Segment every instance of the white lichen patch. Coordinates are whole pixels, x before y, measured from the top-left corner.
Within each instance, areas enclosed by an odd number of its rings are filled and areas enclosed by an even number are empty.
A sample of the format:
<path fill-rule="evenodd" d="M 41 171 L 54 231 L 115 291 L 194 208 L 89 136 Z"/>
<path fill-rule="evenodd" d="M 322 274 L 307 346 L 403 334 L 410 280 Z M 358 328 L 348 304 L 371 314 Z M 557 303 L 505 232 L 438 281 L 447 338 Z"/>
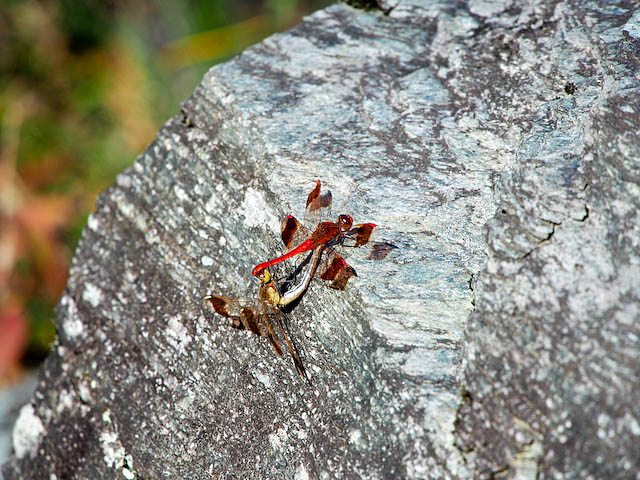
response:
<path fill-rule="evenodd" d="M 99 437 L 104 459 L 106 465 L 117 470 L 127 479 L 134 479 L 136 475 L 136 471 L 132 468 L 133 464 L 131 455 L 127 455 L 125 450 L 118 437 L 117 431 L 110 429 L 114 428 L 110 416 L 110 410 L 106 409 L 103 413 L 102 418 L 109 429 L 102 432 Z"/>
<path fill-rule="evenodd" d="M 111 424 L 112 422 L 110 416 L 110 409 L 106 409 L 103 413 L 102 418 L 103 422 L 104 422 L 107 424 Z"/>
<path fill-rule="evenodd" d="M 188 139 L 190 143 L 195 143 L 198 141 L 208 141 L 209 137 L 203 132 L 205 131 L 195 128 L 193 129 L 188 129 L 187 132 L 187 139 Z"/>
<path fill-rule="evenodd" d="M 167 340 L 172 347 L 175 348 L 178 353 L 184 353 L 187 347 L 192 340 L 185 326 L 180 322 L 178 317 L 171 317 L 168 322 L 166 333 Z"/>
<path fill-rule="evenodd" d="M 280 224 L 272 209 L 266 202 L 262 193 L 251 188 L 248 188 L 244 199 L 239 211 L 245 218 L 245 225 L 250 228 L 267 225 L 274 233 L 279 234 L 280 230 Z"/>
<path fill-rule="evenodd" d="M 186 201 L 190 200 L 188 195 L 180 186 L 176 185 L 173 187 L 173 191 L 176 197 L 181 201 Z"/>
<path fill-rule="evenodd" d="M 269 443 L 274 450 L 280 450 L 282 445 L 280 439 L 276 433 L 273 433 L 268 436 Z"/>
<path fill-rule="evenodd" d="M 200 260 L 201 264 L 206 267 L 209 267 L 213 265 L 214 261 L 212 258 L 206 255 L 203 255 Z"/>
<path fill-rule="evenodd" d="M 206 202 L 205 205 L 205 211 L 210 212 L 215 212 L 221 208 L 222 203 L 219 197 L 216 193 L 213 193 Z"/>
<path fill-rule="evenodd" d="M 58 403 L 56 407 L 56 411 L 59 416 L 64 409 L 71 409 L 73 405 L 73 394 L 67 390 L 63 389 L 60 392 L 58 399 Z"/>
<path fill-rule="evenodd" d="M 102 303 L 103 299 L 103 294 L 101 290 L 96 286 L 90 283 L 86 283 L 82 296 L 83 300 L 87 302 L 95 308 Z"/>
<path fill-rule="evenodd" d="M 640 423 L 637 418 L 626 412 L 623 419 L 623 425 L 630 431 L 632 435 L 636 436 L 640 436 Z"/>
<path fill-rule="evenodd" d="M 349 442 L 352 444 L 357 447 L 362 447 L 364 444 L 362 438 L 362 432 L 358 429 L 352 429 L 349 434 Z"/>
<path fill-rule="evenodd" d="M 31 456 L 35 455 L 44 431 L 44 427 L 42 421 L 36 414 L 35 410 L 31 404 L 27 404 L 22 407 L 15 425 L 13 432 L 13 446 L 15 454 L 18 459 L 22 459 L 28 454 Z"/>
<path fill-rule="evenodd" d="M 72 340 L 82 335 L 84 328 L 82 321 L 79 317 L 77 307 L 73 299 L 70 296 L 66 295 L 61 298 L 60 303 L 62 307 L 66 307 L 67 311 L 62 323 L 62 327 L 66 336 Z"/>
<path fill-rule="evenodd" d="M 118 195 L 114 195 L 114 200 L 119 210 L 124 216 L 128 218 L 132 218 L 135 213 L 135 206 L 130 203 L 126 201 L 124 195 L 120 194 Z"/>
<path fill-rule="evenodd" d="M 132 180 L 130 176 L 123 173 L 117 175 L 116 180 L 117 185 L 124 188 L 130 188 L 132 184 Z"/>
<path fill-rule="evenodd" d="M 183 411 L 190 411 L 193 404 L 195 398 L 191 392 L 189 392 L 189 394 L 184 396 L 181 400 L 177 402 L 177 408 Z"/>
<path fill-rule="evenodd" d="M 269 389 L 270 389 L 272 385 L 271 380 L 269 376 L 262 373 L 256 373 L 255 375 L 258 380 Z"/>
<path fill-rule="evenodd" d="M 296 470 L 294 477 L 295 480 L 309 480 L 310 476 L 304 464 L 300 463 L 300 464 Z"/>
<path fill-rule="evenodd" d="M 153 244 L 158 243 L 160 239 L 159 238 L 157 231 L 155 228 L 150 228 L 145 234 L 145 241 L 149 244 Z"/>
<path fill-rule="evenodd" d="M 65 317 L 63 324 L 63 328 L 65 333 L 70 339 L 74 339 L 81 336 L 83 332 L 83 323 L 79 318 L 75 317 Z"/>
<path fill-rule="evenodd" d="M 144 216 L 140 215 L 139 215 L 135 217 L 135 224 L 138 229 L 142 232 L 147 232 L 148 229 L 148 225 L 147 221 Z"/>
<path fill-rule="evenodd" d="M 280 450 L 283 446 L 288 440 L 288 435 L 284 426 L 275 432 L 270 434 L 268 437 L 271 447 L 275 450 Z"/>
<path fill-rule="evenodd" d="M 78 392 L 80 399 L 85 403 L 90 403 L 92 399 L 90 387 L 85 382 L 81 382 L 79 385 Z"/>
<path fill-rule="evenodd" d="M 304 422 L 306 427 L 308 428 L 312 425 L 311 420 L 309 416 L 306 412 L 302 412 L 301 417 Z"/>
<path fill-rule="evenodd" d="M 241 244 L 237 237 L 230 231 L 229 231 L 227 232 L 226 233 L 226 238 L 225 242 L 228 243 L 230 249 L 234 250 L 240 248 Z"/>
<path fill-rule="evenodd" d="M 99 226 L 99 222 L 95 215 L 96 214 L 90 214 L 87 220 L 87 225 L 91 230 L 96 231 L 98 230 Z"/>
<path fill-rule="evenodd" d="M 109 467 L 117 469 L 123 468 L 124 465 L 130 463 L 130 458 L 126 454 L 124 449 L 118 437 L 117 433 L 110 431 L 105 431 L 100 434 L 100 441 L 104 457 L 103 458 L 105 462 Z M 130 473 L 129 468 L 124 468 Z"/>

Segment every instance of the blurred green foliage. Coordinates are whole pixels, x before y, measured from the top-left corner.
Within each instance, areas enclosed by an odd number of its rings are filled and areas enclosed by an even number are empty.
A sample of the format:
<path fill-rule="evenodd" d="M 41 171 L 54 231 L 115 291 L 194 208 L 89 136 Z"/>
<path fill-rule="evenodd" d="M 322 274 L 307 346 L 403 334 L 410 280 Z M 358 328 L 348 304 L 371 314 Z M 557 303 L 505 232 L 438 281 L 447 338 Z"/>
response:
<path fill-rule="evenodd" d="M 44 358 L 54 337 L 53 310 L 65 285 L 70 258 L 99 192 L 111 184 L 116 174 L 129 166 L 152 140 L 161 124 L 179 111 L 180 102 L 188 97 L 204 74 L 214 63 L 229 58 L 270 34 L 298 23 L 301 16 L 332 3 L 326 0 L 211 0 L 126 2 L 114 0 L 5 0 L 0 7 L 0 385 L 19 373 L 23 365 L 32 364 Z"/>

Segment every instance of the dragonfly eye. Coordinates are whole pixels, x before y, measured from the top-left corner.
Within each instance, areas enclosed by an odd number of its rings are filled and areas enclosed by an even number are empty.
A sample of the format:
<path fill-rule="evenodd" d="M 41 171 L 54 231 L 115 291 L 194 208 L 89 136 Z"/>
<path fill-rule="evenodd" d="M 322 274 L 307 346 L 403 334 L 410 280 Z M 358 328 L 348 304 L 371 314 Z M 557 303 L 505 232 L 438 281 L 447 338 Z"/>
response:
<path fill-rule="evenodd" d="M 353 223 L 353 220 L 351 216 L 347 215 L 340 215 L 338 219 L 338 223 L 342 231 L 346 231 L 350 229 Z"/>

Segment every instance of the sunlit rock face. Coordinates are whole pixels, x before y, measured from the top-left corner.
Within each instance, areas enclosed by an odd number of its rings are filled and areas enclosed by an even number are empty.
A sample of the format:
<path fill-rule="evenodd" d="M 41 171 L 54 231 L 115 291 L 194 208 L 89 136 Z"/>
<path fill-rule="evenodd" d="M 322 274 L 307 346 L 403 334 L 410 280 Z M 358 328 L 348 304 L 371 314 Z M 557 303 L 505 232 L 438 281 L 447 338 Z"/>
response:
<path fill-rule="evenodd" d="M 161 129 L 154 144 L 101 195 L 76 252 L 68 284 L 57 311 L 58 341 L 43 369 L 35 396 L 20 414 L 13 438 L 14 454 L 3 470 L 5 478 L 347 478 L 629 478 L 639 470 L 640 319 L 640 113 L 640 17 L 633 2 L 493 2 L 396 1 L 367 2 L 372 10 L 337 4 L 304 19 L 298 27 L 270 38 L 210 70 L 180 113 Z M 284 215 L 304 216 L 306 196 L 318 178 L 333 194 L 333 215 L 350 214 L 356 222 L 375 222 L 380 238 L 399 247 L 380 263 L 347 251 L 343 253 L 358 274 L 343 293 L 314 280 L 300 303 L 286 314 L 287 329 L 311 380 L 301 380 L 290 357 L 275 357 L 266 339 L 234 328 L 202 304 L 204 294 L 254 298 L 258 289 L 251 268 L 282 253 L 278 227 Z"/>

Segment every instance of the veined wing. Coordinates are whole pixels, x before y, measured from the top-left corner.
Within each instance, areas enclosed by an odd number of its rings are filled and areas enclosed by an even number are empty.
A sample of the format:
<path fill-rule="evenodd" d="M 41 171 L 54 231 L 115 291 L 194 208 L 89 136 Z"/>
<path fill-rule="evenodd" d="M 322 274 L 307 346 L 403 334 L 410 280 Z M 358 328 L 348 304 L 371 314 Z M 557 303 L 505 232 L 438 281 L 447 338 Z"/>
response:
<path fill-rule="evenodd" d="M 286 260 L 301 253 L 313 250 L 322 243 L 326 243 L 334 239 L 343 231 L 351 227 L 352 219 L 347 215 L 341 215 L 338 222 L 318 222 L 331 207 L 331 192 L 320 195 L 321 184 L 318 179 L 315 188 L 308 194 L 305 216 L 305 220 L 316 228 L 313 232 L 303 225 L 294 216 L 287 216 L 281 224 L 281 237 L 287 250 L 285 254 L 257 265 L 252 269 L 252 275 L 258 276 L 263 270 Z"/>
<path fill-rule="evenodd" d="M 287 304 L 298 298 L 306 289 L 313 275 L 317 275 L 322 279 L 330 282 L 330 287 L 340 290 L 344 290 L 350 278 L 356 276 L 356 272 L 332 246 L 328 246 L 320 253 L 315 250 L 304 258 L 294 273 L 298 279 L 288 281 L 289 286 L 283 296 L 283 304 Z M 287 216 L 281 224 L 281 237 L 287 251 L 291 251 L 309 238 L 312 232 L 301 223 L 294 216 Z M 369 223 L 356 225 L 335 241 L 335 246 L 342 245 L 346 247 L 358 247 L 368 244 L 376 224 Z M 383 260 L 395 246 L 387 243 L 373 242 L 368 259 Z M 317 260 L 317 266 L 313 265 Z"/>
<path fill-rule="evenodd" d="M 355 270 L 346 263 L 343 258 L 331 248 L 340 246 L 351 247 L 359 247 L 372 243 L 368 259 L 382 260 L 396 247 L 388 243 L 370 242 L 371 236 L 377 224 L 367 223 L 353 225 L 351 215 L 340 215 L 337 222 L 319 222 L 313 232 L 294 217 L 288 215 L 281 224 L 281 238 L 287 250 L 285 254 L 257 265 L 252 272 L 255 277 L 266 269 L 294 257 L 298 262 L 292 277 L 287 278 L 281 304 L 287 304 L 300 297 L 319 268 L 319 276 L 325 280 L 330 281 L 333 288 L 343 290 L 351 277 L 356 275 Z M 328 209 L 331 204 L 330 191 L 321 196 L 321 183 L 317 181 L 316 186 L 308 196 L 306 218 L 312 213 Z M 323 265 L 320 266 L 322 252 L 326 252 L 324 256 Z M 305 271 L 300 269 L 303 264 L 308 264 Z"/>
<path fill-rule="evenodd" d="M 376 228 L 376 224 L 370 223 L 366 223 L 364 224 L 358 224 L 353 226 L 341 236 L 339 244 L 352 247 L 360 247 L 369 243 L 374 228 Z"/>
<path fill-rule="evenodd" d="M 288 215 L 281 223 L 281 239 L 287 251 L 290 251 L 311 237 L 313 232 L 294 217 L 294 216 Z"/>
<path fill-rule="evenodd" d="M 318 268 L 317 273 L 321 279 L 330 282 L 329 287 L 344 291 L 350 278 L 358 275 L 354 269 L 332 248 L 328 248 L 321 263 Z"/>
<path fill-rule="evenodd" d="M 283 316 L 280 310 L 264 301 L 256 299 L 238 300 L 220 296 L 206 295 L 203 300 L 208 301 L 215 312 L 223 316 L 231 319 L 233 328 L 243 329 L 245 328 L 260 336 L 266 336 L 269 340 L 272 347 L 278 356 L 282 356 L 282 349 L 276 340 L 271 321 L 275 320 L 282 333 L 295 365 L 298 372 L 303 378 L 307 378 L 301 361 L 286 333 L 281 317 Z"/>
<path fill-rule="evenodd" d="M 368 244 L 371 246 L 365 259 L 372 260 L 383 260 L 397 247 L 391 243 L 385 242 L 371 241 L 373 231 L 376 225 L 371 223 L 354 225 L 350 230 L 346 232 L 338 239 L 336 243 L 345 247 L 360 247 Z"/>
<path fill-rule="evenodd" d="M 208 295 L 203 298 L 208 301 L 214 311 L 219 314 L 227 318 L 231 319 L 231 327 L 238 329 L 246 329 L 260 336 L 266 336 L 275 352 L 278 356 L 282 356 L 282 350 L 277 341 L 271 324 L 270 317 L 280 312 L 261 301 L 249 299 L 241 301 L 220 296 Z"/>
<path fill-rule="evenodd" d="M 299 254 L 308 251 L 313 250 L 314 246 L 314 241 L 312 238 L 312 233 L 293 216 L 286 216 L 281 225 L 281 238 L 287 250 L 286 253 L 278 257 L 256 265 L 252 271 L 252 275 L 257 276 L 264 270 Z"/>
<path fill-rule="evenodd" d="M 323 194 L 321 194 L 321 184 L 320 180 L 317 180 L 315 188 L 310 192 L 307 199 L 304 220 L 305 224 L 310 228 L 314 228 L 319 223 L 323 221 L 329 221 L 331 217 L 332 196 L 330 190 Z"/>

